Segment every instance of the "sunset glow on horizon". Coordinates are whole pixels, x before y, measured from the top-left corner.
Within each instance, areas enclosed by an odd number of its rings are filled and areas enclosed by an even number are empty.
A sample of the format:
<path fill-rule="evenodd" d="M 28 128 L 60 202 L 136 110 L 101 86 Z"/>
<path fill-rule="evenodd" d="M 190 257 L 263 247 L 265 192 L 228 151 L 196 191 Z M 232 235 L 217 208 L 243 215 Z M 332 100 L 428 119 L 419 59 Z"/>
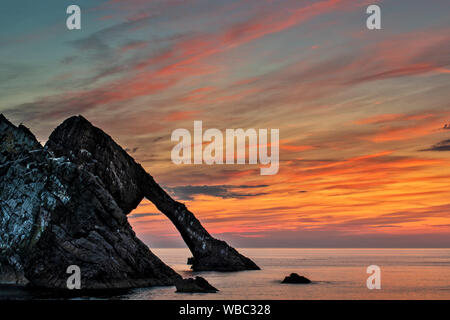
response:
<path fill-rule="evenodd" d="M 5 1 L 0 20 L 0 37 L 2 44 L 0 55 L 0 112 L 16 124 L 23 122 L 44 143 L 53 129 L 67 117 L 80 114 L 110 135 L 140 163 L 168 193 L 188 207 L 211 234 L 238 247 L 449 247 L 450 241 L 450 28 L 448 17 L 448 1 L 432 1 L 321 0 L 311 1 L 288 0 L 214 1 L 192 0 L 120 0 L 88 1 L 77 1 L 83 11 L 83 27 L 78 32 L 64 29 L 65 9 L 71 1 L 51 1 L 55 5 L 42 8 L 34 1 Z M 175 165 L 171 160 L 171 133 L 179 127 L 192 131 L 194 120 L 202 120 L 204 129 L 280 129 L 280 161 L 278 175 L 260 176 L 260 165 Z M 145 199 L 128 218 L 135 231 L 152 248 L 184 245 L 170 221 Z M 368 30 L 365 25 L 366 6 L 378 3 L 383 13 L 382 30 Z M 31 11 L 35 17 L 32 22 L 25 18 Z"/>

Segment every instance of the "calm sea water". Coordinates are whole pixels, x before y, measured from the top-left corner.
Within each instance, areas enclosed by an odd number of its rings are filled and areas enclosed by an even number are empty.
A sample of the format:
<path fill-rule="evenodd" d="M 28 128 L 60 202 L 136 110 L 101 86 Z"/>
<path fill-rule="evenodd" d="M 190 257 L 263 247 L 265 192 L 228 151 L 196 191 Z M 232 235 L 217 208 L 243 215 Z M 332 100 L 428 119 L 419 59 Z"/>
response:
<path fill-rule="evenodd" d="M 248 271 L 228 273 L 210 272 L 192 272 L 185 263 L 191 253 L 186 249 L 152 249 L 160 258 L 185 277 L 200 275 L 221 291 L 214 294 L 198 294 L 175 293 L 175 287 L 149 288 L 137 289 L 119 297 L 123 299 L 450 299 L 450 249 L 239 249 L 240 252 L 254 260 L 263 269 L 259 271 Z M 369 265 L 378 265 L 381 269 L 381 290 L 367 290 L 366 282 L 368 275 L 365 271 Z M 293 272 L 303 275 L 312 280 L 313 284 L 305 285 L 280 284 L 283 277 Z"/>
<path fill-rule="evenodd" d="M 192 272 L 186 264 L 187 258 L 191 255 L 188 249 L 152 249 L 152 251 L 184 277 L 202 276 L 221 291 L 213 294 L 190 293 L 175 293 L 175 286 L 165 287 L 143 288 L 102 295 L 75 297 L 64 297 L 43 291 L 33 291 L 15 286 L 0 286 L 0 299 L 132 299 L 146 300 L 151 299 L 322 299 L 450 299 L 450 249 L 239 249 L 240 252 L 254 260 L 263 270 L 226 273 L 214 272 Z M 367 276 L 366 270 L 369 265 L 378 265 L 381 269 L 381 290 L 369 290 L 366 285 Z M 281 284 L 281 279 L 293 272 L 305 276 L 314 282 L 305 285 Z"/>

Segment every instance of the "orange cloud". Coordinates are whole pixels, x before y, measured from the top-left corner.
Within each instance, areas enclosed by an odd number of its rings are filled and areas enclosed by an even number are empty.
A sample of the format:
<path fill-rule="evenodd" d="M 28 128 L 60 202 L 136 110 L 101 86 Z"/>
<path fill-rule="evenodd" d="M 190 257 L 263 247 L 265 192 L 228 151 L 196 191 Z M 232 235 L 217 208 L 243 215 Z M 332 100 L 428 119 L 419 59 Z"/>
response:
<path fill-rule="evenodd" d="M 431 134 L 437 130 L 435 129 L 439 127 L 442 121 L 437 119 L 432 120 L 434 121 L 430 121 L 416 125 L 404 126 L 388 126 L 384 127 L 374 134 L 362 138 L 377 143 L 391 141 L 395 141 L 412 139 L 423 136 Z"/>
<path fill-rule="evenodd" d="M 288 151 L 298 152 L 303 151 L 316 149 L 315 148 L 314 146 L 302 145 L 282 145 L 281 144 L 280 149 Z"/>

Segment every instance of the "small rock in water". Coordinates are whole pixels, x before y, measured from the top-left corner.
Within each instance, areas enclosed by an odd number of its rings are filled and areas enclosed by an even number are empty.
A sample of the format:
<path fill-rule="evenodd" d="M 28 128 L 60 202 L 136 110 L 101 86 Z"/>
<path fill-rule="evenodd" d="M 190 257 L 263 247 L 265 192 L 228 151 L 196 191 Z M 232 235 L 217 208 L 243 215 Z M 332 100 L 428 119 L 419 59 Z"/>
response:
<path fill-rule="evenodd" d="M 196 292 L 209 293 L 215 293 L 219 290 L 214 287 L 207 282 L 208 281 L 201 277 L 195 277 L 195 280 L 194 278 L 182 279 L 176 282 L 176 286 L 177 290 L 176 292 L 183 292 L 192 293 Z"/>
<path fill-rule="evenodd" d="M 301 276 L 296 273 L 291 273 L 290 276 L 285 277 L 285 278 L 281 283 L 301 284 L 307 284 L 311 283 L 311 281 L 305 277 Z"/>

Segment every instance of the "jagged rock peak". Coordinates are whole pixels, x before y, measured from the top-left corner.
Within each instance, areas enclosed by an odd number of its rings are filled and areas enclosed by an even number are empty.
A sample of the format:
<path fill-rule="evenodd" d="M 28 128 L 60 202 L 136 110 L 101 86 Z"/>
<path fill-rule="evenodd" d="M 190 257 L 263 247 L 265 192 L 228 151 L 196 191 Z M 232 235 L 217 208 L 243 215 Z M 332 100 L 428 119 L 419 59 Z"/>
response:
<path fill-rule="evenodd" d="M 0 155 L 0 159 L 2 162 L 7 161 L 5 157 L 6 155 L 6 151 L 11 155 L 17 155 L 25 150 L 28 151 L 36 149 L 43 148 L 42 147 L 30 130 L 21 124 L 17 127 L 13 124 L 2 114 L 0 114 L 0 145 L 5 155 Z"/>

